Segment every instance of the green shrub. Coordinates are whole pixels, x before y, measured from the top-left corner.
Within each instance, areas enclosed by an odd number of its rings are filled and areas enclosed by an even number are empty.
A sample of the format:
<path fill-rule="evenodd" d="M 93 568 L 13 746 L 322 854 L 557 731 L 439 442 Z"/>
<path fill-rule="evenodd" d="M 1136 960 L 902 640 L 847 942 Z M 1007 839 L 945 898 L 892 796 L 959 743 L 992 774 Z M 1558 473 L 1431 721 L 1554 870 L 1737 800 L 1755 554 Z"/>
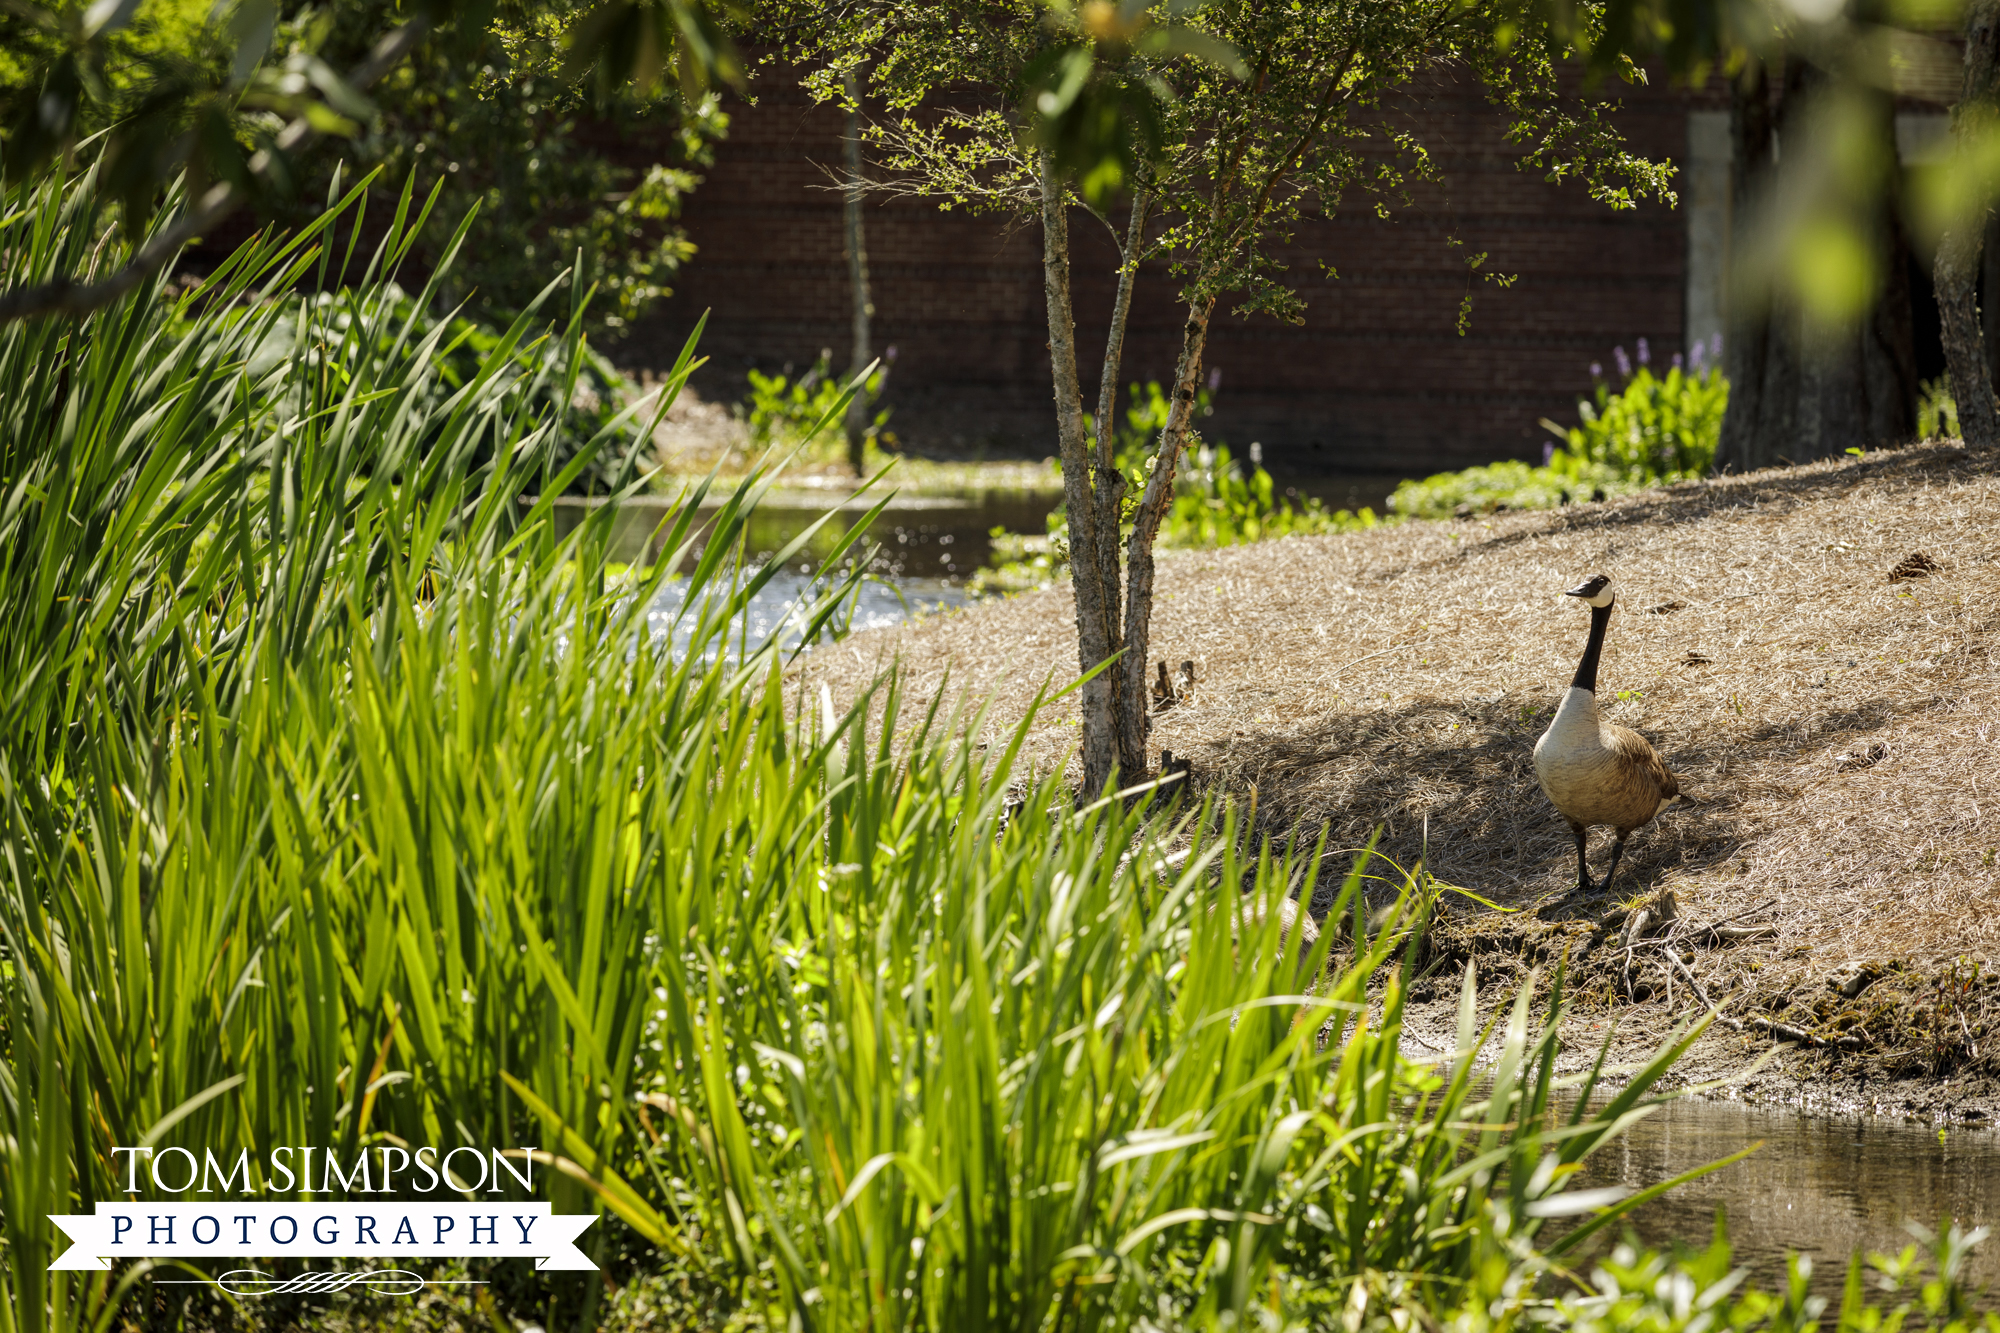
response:
<path fill-rule="evenodd" d="M 1616 394 L 1600 375 L 1591 402 L 1578 402 L 1581 425 L 1565 429 L 1546 421 L 1542 424 L 1563 440 L 1566 455 L 1583 463 L 1609 465 L 1627 480 L 1654 484 L 1707 475 L 1712 470 L 1727 401 L 1728 386 L 1719 365 L 1698 365 L 1684 369 L 1678 356 L 1664 377 L 1656 377 L 1646 362 L 1645 340 L 1641 340 L 1642 361 Z"/>
<path fill-rule="evenodd" d="M 831 369 L 829 353 L 823 351 L 817 363 L 794 380 L 788 372 L 769 376 L 753 368 L 748 373 L 749 394 L 736 412 L 744 423 L 752 446 L 760 450 L 773 446 L 790 447 L 810 440 L 820 446 L 817 452 L 831 459 L 837 446 L 844 453 L 839 421 L 832 416 L 839 411 L 848 383 Z M 894 445 L 894 435 L 883 430 L 893 410 L 887 406 L 872 414 L 865 435 L 867 449 L 873 453 Z M 862 391 L 872 409 L 884 391 L 894 353 L 892 348 L 866 379 Z"/>
<path fill-rule="evenodd" d="M 1654 376 L 1645 339 L 1639 339 L 1640 364 L 1634 369 L 1622 347 L 1614 349 L 1621 385 L 1615 393 L 1597 363 L 1590 367 L 1596 382 L 1592 400 L 1578 402 L 1579 425 L 1566 428 L 1546 419 L 1541 423 L 1564 444 L 1547 447 L 1541 467 L 1510 460 L 1402 483 L 1388 502 L 1397 513 L 1408 517 L 1441 518 L 1514 509 L 1542 509 L 1577 501 L 1606 498 L 1711 472 L 1727 401 L 1728 386 L 1718 364 L 1719 338 L 1710 349 L 1698 346 L 1687 367 L 1677 354 L 1665 376 Z"/>
<path fill-rule="evenodd" d="M 1157 540 L 1161 548 L 1216 548 L 1290 535 L 1366 530 L 1381 522 L 1372 509 L 1328 511 L 1316 497 L 1278 493 L 1272 475 L 1261 466 L 1261 446 L 1252 444 L 1247 470 L 1224 443 L 1209 444 L 1190 431 L 1190 446 L 1175 475 L 1174 500 L 1162 520 Z M 1065 511 L 1059 506 L 1048 515 L 1046 539 L 993 529 L 991 558 L 972 583 L 975 592 L 1015 592 L 1041 587 L 1067 575 L 1068 531 Z M 1115 457 L 1127 483 L 1122 532 L 1127 535 L 1151 469 L 1153 450 L 1167 421 L 1170 404 L 1159 382 L 1130 385 L 1124 426 L 1115 433 Z M 1207 417 L 1214 412 L 1209 391 L 1197 391 L 1196 416 Z"/>
<path fill-rule="evenodd" d="M 1316 497 L 1277 494 L 1271 475 L 1262 467 L 1260 445 L 1251 445 L 1248 471 L 1223 443 L 1209 444 L 1191 431 L 1189 448 L 1176 473 L 1174 501 L 1161 523 L 1158 541 L 1162 547 L 1220 547 L 1288 535 L 1353 530 L 1375 526 L 1378 521 L 1372 510 L 1328 512 Z M 1130 385 L 1125 426 L 1117 432 L 1116 459 L 1127 478 L 1126 519 L 1130 519 L 1150 473 L 1152 451 L 1169 418 L 1170 402 L 1157 381 Z M 1198 389 L 1196 415 L 1206 419 L 1213 411 L 1210 392 Z"/>
<path fill-rule="evenodd" d="M 1610 466 L 1563 458 L 1541 467 L 1513 460 L 1434 475 L 1421 481 L 1404 481 L 1390 498 L 1389 506 L 1403 517 L 1444 518 L 1517 509 L 1538 509 L 1618 495 L 1645 488 L 1643 483 L 1629 482 Z"/>
<path fill-rule="evenodd" d="M 1917 417 L 1917 439 L 1959 438 L 1961 434 L 1956 405 L 1950 389 L 1949 377 L 1942 375 L 1918 385 L 1920 392 Z"/>

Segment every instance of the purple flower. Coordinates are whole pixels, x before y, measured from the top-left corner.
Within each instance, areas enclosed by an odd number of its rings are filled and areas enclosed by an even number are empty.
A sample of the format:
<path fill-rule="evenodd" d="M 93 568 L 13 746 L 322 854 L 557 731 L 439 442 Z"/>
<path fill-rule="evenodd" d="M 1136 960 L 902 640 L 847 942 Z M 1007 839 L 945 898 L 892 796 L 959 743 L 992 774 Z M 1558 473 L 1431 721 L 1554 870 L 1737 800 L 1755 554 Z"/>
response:
<path fill-rule="evenodd" d="M 1632 367 L 1631 362 L 1622 346 L 1614 347 L 1614 359 L 1617 365 L 1621 377 L 1629 377 L 1632 373 Z"/>
<path fill-rule="evenodd" d="M 1650 361 L 1650 354 L 1648 340 L 1642 336 L 1637 339 L 1637 359 L 1640 365 L 1648 365 Z"/>
<path fill-rule="evenodd" d="M 1705 344 L 1697 339 L 1690 352 L 1688 362 L 1689 368 L 1692 372 L 1699 373 L 1704 366 L 1706 354 Z"/>
<path fill-rule="evenodd" d="M 1681 353 L 1677 352 L 1672 356 L 1672 367 L 1674 371 L 1680 371 L 1683 367 L 1683 357 Z"/>
<path fill-rule="evenodd" d="M 1207 383 L 1208 388 L 1211 393 L 1219 390 L 1221 375 L 1220 367 L 1216 366 L 1211 368 Z"/>
<path fill-rule="evenodd" d="M 1593 362 L 1590 366 L 1590 373 L 1594 380 L 1598 380 L 1602 378 L 1602 365 L 1598 362 Z"/>
<path fill-rule="evenodd" d="M 1709 354 L 1711 359 L 1719 362 L 1722 356 L 1723 344 L 1722 334 L 1718 332 L 1711 336 Z"/>
<path fill-rule="evenodd" d="M 1551 464 L 1555 447 L 1552 442 L 1545 441 L 1542 459 L 1542 466 L 1547 467 Z"/>
<path fill-rule="evenodd" d="M 884 361 L 892 363 L 896 360 L 898 353 L 898 349 L 896 345 L 889 345 L 884 352 Z"/>

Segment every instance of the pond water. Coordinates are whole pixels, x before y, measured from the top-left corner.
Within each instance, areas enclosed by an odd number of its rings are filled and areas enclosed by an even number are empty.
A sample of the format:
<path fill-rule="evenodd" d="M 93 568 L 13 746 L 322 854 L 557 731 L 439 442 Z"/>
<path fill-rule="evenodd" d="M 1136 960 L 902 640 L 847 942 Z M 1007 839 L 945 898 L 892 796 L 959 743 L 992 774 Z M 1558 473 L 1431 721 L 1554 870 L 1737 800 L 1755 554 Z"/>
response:
<path fill-rule="evenodd" d="M 894 496 L 859 546 L 879 548 L 870 571 L 883 578 L 916 586 L 927 580 L 948 587 L 962 584 L 989 559 L 992 528 L 1038 533 L 1044 530 L 1046 516 L 1059 501 L 1057 494 L 1008 491 L 951 496 Z M 767 559 L 832 510 L 833 516 L 793 562 L 815 564 L 882 498 L 873 494 L 851 499 L 836 493 L 773 491 L 749 516 L 749 550 L 753 560 Z M 610 558 L 624 562 L 648 562 L 661 554 L 655 532 L 677 509 L 668 499 L 646 497 L 621 504 L 613 522 Z M 566 532 L 579 522 L 592 502 L 566 499 L 557 503 L 558 532 Z"/>
<path fill-rule="evenodd" d="M 888 627 L 922 614 L 965 604 L 969 598 L 963 587 L 938 578 L 871 577 L 860 584 L 855 599 L 843 605 L 832 624 L 842 632 Z M 751 599 L 740 622 L 732 628 L 728 655 L 734 661 L 739 643 L 746 642 L 753 649 L 774 633 L 783 647 L 796 646 L 809 624 L 809 609 L 830 589 L 828 584 L 795 567 L 778 571 Z M 692 623 L 676 623 L 686 592 L 680 582 L 665 583 L 647 615 L 656 637 L 672 633 L 677 647 L 685 648 L 692 637 Z"/>
<path fill-rule="evenodd" d="M 860 554 L 874 549 L 867 580 L 838 622 L 851 631 L 891 626 L 919 614 L 962 605 L 970 600 L 964 584 L 990 557 L 992 528 L 1039 532 L 1057 498 L 1052 494 L 989 492 L 953 497 L 894 497 L 859 545 Z M 740 628 L 753 646 L 774 633 L 787 646 L 796 643 L 806 625 L 803 610 L 826 590 L 812 576 L 822 560 L 880 497 L 850 500 L 836 494 L 774 491 L 749 517 L 747 549 L 752 563 L 763 564 L 830 511 L 834 516 L 752 600 Z M 668 500 L 647 498 L 622 503 L 614 517 L 609 556 L 622 563 L 649 563 L 662 555 L 659 528 L 673 518 L 677 508 Z M 665 585 L 649 616 L 660 634 L 672 627 L 685 590 L 677 582 Z M 571 531 L 591 507 L 590 502 L 564 500 L 556 506 L 558 533 Z M 675 638 L 685 641 L 689 626 L 677 628 Z"/>
<path fill-rule="evenodd" d="M 1690 1098 L 1668 1104 L 1589 1160 L 1577 1187 L 1620 1184 L 1638 1190 L 1761 1142 L 1753 1155 L 1644 1205 L 1632 1215 L 1632 1229 L 1647 1243 L 1706 1244 L 1718 1209 L 1724 1210 L 1737 1259 L 1767 1284 L 1782 1277 L 1786 1251 L 1806 1252 L 1814 1258 L 1816 1291 L 1836 1296 L 1852 1252 L 1897 1253 L 1914 1241 L 1903 1225 L 1912 1221 L 1934 1230 L 1945 1217 L 1965 1228 L 2000 1227 L 2000 1133 L 1987 1129 L 1937 1128 L 1861 1116 L 1820 1116 L 1726 1101 Z M 2000 1233 L 1974 1251 L 1967 1273 L 1972 1285 L 1989 1287 L 1984 1306 L 2000 1303 Z"/>
<path fill-rule="evenodd" d="M 962 584 L 990 558 L 992 528 L 1037 535 L 1045 530 L 1046 515 L 1061 502 L 1058 492 L 989 491 L 946 496 L 894 496 L 862 544 L 879 548 L 870 572 L 903 588 L 931 598 Z M 767 558 L 832 509 L 835 516 L 796 559 L 800 563 L 829 550 L 881 497 L 871 494 L 850 500 L 838 491 L 773 490 L 750 517 L 750 549 L 754 558 Z M 654 531 L 675 512 L 670 499 L 647 497 L 622 503 L 614 521 L 611 558 L 625 562 L 647 562 L 659 554 Z M 1386 475 L 1285 478 L 1279 482 L 1280 491 L 1319 498 L 1331 508 L 1358 509 L 1366 504 L 1380 512 L 1396 478 Z M 593 501 L 563 499 L 557 509 L 559 532 L 573 527 Z"/>

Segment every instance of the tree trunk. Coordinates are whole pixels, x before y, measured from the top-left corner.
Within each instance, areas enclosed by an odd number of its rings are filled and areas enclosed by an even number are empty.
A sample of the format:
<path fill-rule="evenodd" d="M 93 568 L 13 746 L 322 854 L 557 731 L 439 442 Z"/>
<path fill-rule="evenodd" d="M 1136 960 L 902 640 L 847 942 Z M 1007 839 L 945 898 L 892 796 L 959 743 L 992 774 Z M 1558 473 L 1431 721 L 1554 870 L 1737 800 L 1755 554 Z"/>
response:
<path fill-rule="evenodd" d="M 1978 277 L 1979 307 L 1990 383 L 2000 384 L 2000 216 L 1989 215 L 1984 228 L 1983 252 Z"/>
<path fill-rule="evenodd" d="M 1099 382 L 1098 408 L 1095 420 L 1095 509 L 1099 519 L 1092 548 L 1108 640 L 1115 638 L 1124 599 L 1120 544 L 1121 521 L 1127 484 L 1117 465 L 1114 419 L 1122 367 L 1122 353 L 1143 239 L 1148 198 L 1142 177 L 1135 190 Z M 1139 689 L 1135 692 L 1123 667 L 1112 667 L 1109 725 L 1116 740 L 1118 763 L 1127 783 L 1138 781 L 1150 768 L 1144 734 L 1148 695 L 1144 680 L 1145 652 L 1141 648 Z M 1135 709 L 1140 716 L 1136 742 L 1132 742 L 1125 714 Z M 1072 562 L 1086 558 L 1072 541 Z"/>
<path fill-rule="evenodd" d="M 872 361 L 871 322 L 874 311 L 869 278 L 862 207 L 864 195 L 858 77 L 850 71 L 845 80 L 848 105 L 844 151 L 848 181 L 844 195 L 844 232 L 852 308 L 852 348 L 849 379 L 862 375 Z M 857 477 L 865 475 L 865 446 L 871 405 L 865 388 L 857 389 L 846 410 L 844 422 L 849 464 Z"/>
<path fill-rule="evenodd" d="M 1112 623 L 1107 614 L 1099 564 L 1090 556 L 1099 548 L 1098 517 L 1092 489 L 1074 331 L 1065 185 L 1050 156 L 1043 154 L 1039 166 L 1044 247 L 1043 261 L 1046 310 L 1058 433 L 1071 552 L 1070 564 L 1075 598 L 1080 670 L 1090 672 L 1112 656 Z M 1083 783 L 1087 798 L 1104 792 L 1121 757 L 1113 724 L 1118 668 L 1114 665 L 1085 682 L 1081 691 Z M 1117 514 L 1108 515 L 1115 539 Z"/>
<path fill-rule="evenodd" d="M 1906 239 L 1886 191 L 1871 218 L 1872 246 L 1886 280 L 1868 312 L 1849 327 L 1810 327 L 1797 298 L 1775 282 L 1761 304 L 1731 299 L 1724 360 L 1731 390 L 1717 456 L 1718 467 L 1741 471 L 1836 456 L 1849 449 L 1899 443 L 1913 432 L 1917 396 Z M 1817 132 L 1807 118 L 1815 72 L 1798 58 L 1786 58 L 1783 85 L 1773 115 L 1768 78 L 1761 68 L 1748 73 L 1732 90 L 1732 192 L 1738 256 L 1750 252 L 1759 209 L 1768 205 L 1777 187 L 1775 160 L 1781 145 L 1794 164 L 1809 158 L 1808 136 Z M 1894 161 L 1894 109 L 1887 97 L 1877 97 L 1872 128 L 1883 162 Z"/>
<path fill-rule="evenodd" d="M 1154 544 L 1163 516 L 1172 503 L 1177 464 L 1187 438 L 1195 405 L 1207 330 L 1216 301 L 1211 294 L 1189 304 L 1169 415 L 1155 460 L 1135 516 L 1135 528 L 1127 542 L 1127 573 L 1124 657 L 1119 666 L 1125 692 L 1119 720 L 1118 743 L 1121 754 L 1134 754 L 1144 763 L 1149 638 L 1155 568 Z M 1197 281 L 1197 291 L 1207 284 Z"/>
<path fill-rule="evenodd" d="M 1849 450 L 1898 445 L 1914 434 L 1917 390 L 1908 273 L 1909 251 L 1897 214 L 1893 102 L 1886 93 L 1870 91 L 1859 95 L 1868 98 L 1874 153 L 1883 166 L 1862 226 L 1884 279 L 1868 311 L 1850 325 L 1800 327 L 1804 350 L 1796 431 L 1791 448 L 1778 447 L 1786 461 L 1798 463 L 1839 456 Z M 1803 126 L 1796 137 L 1828 132 L 1815 125 Z M 1814 74 L 1813 82 L 1823 82 L 1827 76 Z"/>
<path fill-rule="evenodd" d="M 2000 423 L 1977 298 L 1977 284 L 1989 213 L 1984 209 L 1974 218 L 1966 219 L 1941 237 L 1934 275 L 1950 382 L 1962 436 L 1968 445 L 1984 449 L 2000 442 Z M 1962 153 L 1977 133 L 1992 131 L 1996 77 L 1996 57 L 2000 55 L 2000 0 L 1974 0 L 1967 10 L 1964 78 L 1961 99 L 1953 114 L 1953 132 Z M 2000 302 L 1990 285 L 1986 296 L 1989 306 Z"/>
<path fill-rule="evenodd" d="M 1730 386 L 1715 466 L 1741 472 L 1767 465 L 1760 446 L 1766 390 L 1764 381 L 1770 354 L 1774 314 L 1768 304 L 1754 304 L 1732 290 L 1725 306 L 1724 370 Z M 1734 254 L 1742 255 L 1751 211 L 1765 191 L 1772 166 L 1773 131 L 1768 71 L 1763 62 L 1756 62 L 1731 84 L 1731 207 Z"/>
<path fill-rule="evenodd" d="M 1767 325 L 1759 400 L 1755 402 L 1754 435 L 1739 470 L 1747 471 L 1793 462 L 1797 446 L 1801 389 L 1806 375 L 1800 342 L 1802 315 L 1794 298 L 1780 282 L 1774 283 L 1766 316 Z M 1760 199 L 1767 202 L 1778 186 L 1780 146 L 1787 140 L 1793 143 L 1795 162 L 1804 129 L 1807 71 L 1804 61 L 1788 55 L 1782 63 L 1782 81 L 1776 92 L 1776 104 L 1768 119 L 1770 139 L 1760 172 L 1764 189 Z"/>

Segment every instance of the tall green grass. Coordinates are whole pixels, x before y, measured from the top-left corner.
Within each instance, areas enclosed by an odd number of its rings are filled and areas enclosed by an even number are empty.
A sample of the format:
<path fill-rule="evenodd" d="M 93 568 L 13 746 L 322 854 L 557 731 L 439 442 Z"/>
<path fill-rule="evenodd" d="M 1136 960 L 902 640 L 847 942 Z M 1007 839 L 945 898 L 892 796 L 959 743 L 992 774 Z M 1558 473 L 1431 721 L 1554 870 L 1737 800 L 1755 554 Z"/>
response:
<path fill-rule="evenodd" d="M 1537 1018 L 1525 989 L 1494 1032 L 1477 1029 L 1469 973 L 1456 1052 L 1436 1071 L 1400 1055 L 1401 1008 L 1427 915 L 1420 875 L 1376 912 L 1356 868 L 1310 958 L 1279 948 L 1277 899 L 1320 876 L 1323 852 L 1252 847 L 1228 804 L 1190 807 L 1156 791 L 1085 802 L 1014 765 L 1025 728 L 901 698 L 893 678 L 850 708 L 796 694 L 779 644 L 747 642 L 739 612 L 812 532 L 760 570 L 744 564 L 744 522 L 769 477 L 747 478 L 699 529 L 691 493 L 647 574 L 607 580 L 608 508 L 557 541 L 546 503 L 618 430 L 553 470 L 549 426 L 518 414 L 516 346 L 546 335 L 578 365 L 583 291 L 537 333 L 558 282 L 453 393 L 436 394 L 438 338 L 379 298 L 428 211 L 406 191 L 378 248 L 362 252 L 358 191 L 300 237 L 255 239 L 193 292 L 147 289 L 84 322 L 1 328 L 0 711 L 0 1227 L 0 1330 L 108 1327 L 147 1273 L 46 1274 L 60 1240 L 45 1220 L 121 1191 L 110 1148 L 144 1143 L 262 1159 L 275 1144 L 526 1146 L 561 1209 L 599 1209 L 749 1304 L 752 1319 L 805 1329 L 1075 1329 L 1276 1318 L 1329 1285 L 1376 1314 L 1452 1309 L 1494 1265 L 1522 1272 L 1544 1219 L 1613 1204 L 1564 1192 L 1575 1163 L 1645 1109 L 1671 1047 L 1590 1116 L 1555 1114 L 1558 986 Z M 350 336 L 387 349 L 317 378 L 296 410 L 273 411 L 249 367 L 284 292 L 303 279 L 339 292 L 345 323 L 300 324 L 300 339 Z M 11 283 L 82 273 L 96 256 L 89 177 L 17 188 L 0 229 Z M 647 620 L 667 578 L 684 580 L 673 634 Z M 588 1283 L 558 1310 L 564 1327 L 589 1325 L 600 1288 Z M 828 626 L 851 587 L 831 580 L 808 619 Z"/>

